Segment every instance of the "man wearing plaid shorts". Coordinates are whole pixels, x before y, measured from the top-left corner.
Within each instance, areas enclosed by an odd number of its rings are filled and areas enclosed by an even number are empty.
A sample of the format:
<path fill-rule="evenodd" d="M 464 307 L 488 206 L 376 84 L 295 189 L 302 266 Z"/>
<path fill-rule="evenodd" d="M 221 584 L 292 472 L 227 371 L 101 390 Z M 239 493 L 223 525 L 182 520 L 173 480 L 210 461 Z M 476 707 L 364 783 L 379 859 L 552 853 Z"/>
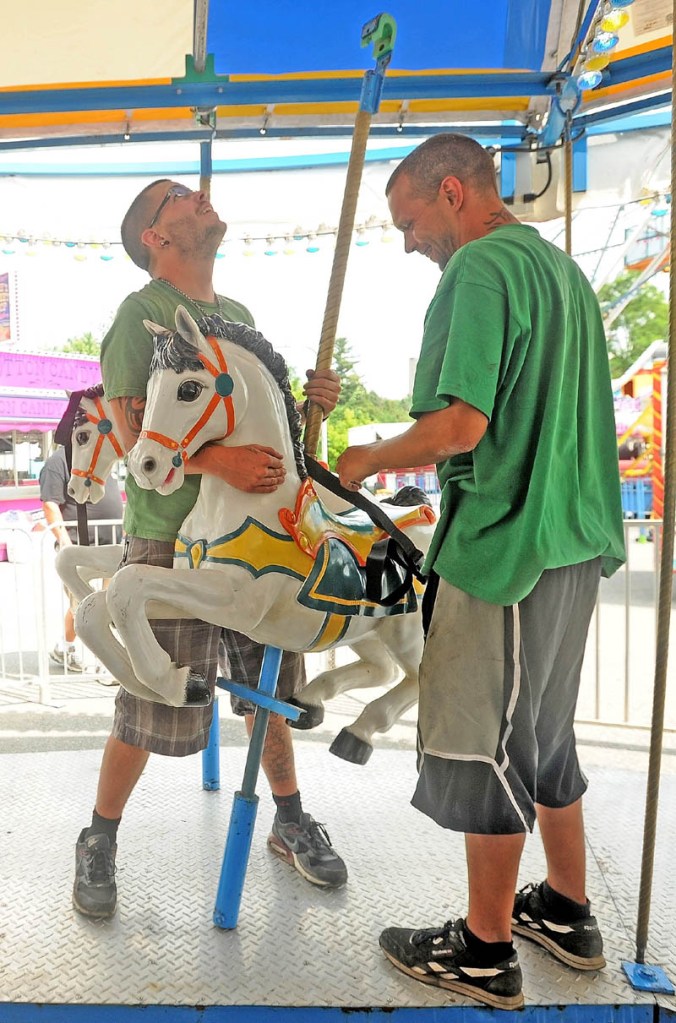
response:
<path fill-rule="evenodd" d="M 131 259 L 151 276 L 150 283 L 124 300 L 102 345 L 101 366 L 104 386 L 115 415 L 117 434 L 127 452 L 140 434 L 153 344 L 143 319 L 172 326 L 177 306 L 184 305 L 196 320 L 217 313 L 227 320 L 254 324 L 245 306 L 215 293 L 212 280 L 216 251 L 226 229 L 203 192 L 162 179 L 145 188 L 131 205 L 122 223 L 122 242 Z M 91 826 L 83 829 L 76 844 L 76 874 L 73 895 L 74 908 L 89 917 L 110 918 L 116 909 L 115 863 L 117 831 L 124 807 L 142 773 L 150 753 L 183 757 L 207 746 L 213 707 L 177 708 L 136 698 L 120 687 L 116 700 L 113 728 L 104 751 Z M 273 493 L 284 480 L 285 470 L 280 452 L 256 444 L 233 448 L 207 444 L 187 463 L 185 484 L 171 496 L 141 490 L 130 475 L 126 479 L 125 544 L 123 564 L 140 563 L 171 568 L 176 533 L 197 498 L 201 473 L 216 474 L 243 492 Z M 271 714 L 262 761 L 277 809 L 268 841 L 271 849 L 296 868 L 310 883 L 337 888 L 348 879 L 345 864 L 332 847 L 326 829 L 303 810 L 296 778 L 291 733 L 285 718 Z M 234 680 L 256 687 L 264 648 L 245 637 L 200 621 L 174 619 L 153 622 L 153 632 L 177 665 L 189 665 L 214 685 L 221 646 L 222 670 Z M 335 372 L 309 372 L 304 392 L 327 412 L 335 406 L 340 388 Z M 305 685 L 303 655 L 286 652 L 282 659 L 277 694 L 286 700 Z M 254 706 L 236 699 L 234 711 L 244 716 L 250 731 Z"/>
<path fill-rule="evenodd" d="M 421 981 L 465 995 L 496 1008 L 517 1009 L 523 1005 L 522 978 L 513 932 L 535 942 L 571 969 L 596 970 L 605 966 L 601 934 L 587 898 L 582 797 L 587 784 L 577 759 L 573 721 L 586 638 L 601 575 L 611 575 L 625 560 L 613 403 L 602 317 L 594 292 L 573 260 L 514 217 L 499 198 L 492 156 L 468 136 L 441 134 L 420 145 L 396 168 L 386 188 L 394 224 L 403 233 L 407 252 L 420 252 L 444 271 L 426 317 L 412 400 L 413 427 L 397 438 L 347 450 L 337 462 L 342 483 L 352 486 L 379 469 L 436 462 L 442 489 L 441 513 L 425 566 L 430 576 L 422 606 L 427 638 L 421 667 L 418 728 L 419 778 L 412 804 L 445 828 L 464 833 L 469 890 L 468 915 L 451 917 L 440 928 L 386 928 L 379 937 L 384 953 L 398 969 Z M 524 840 L 537 818 L 547 860 L 547 878 L 515 893 Z"/>

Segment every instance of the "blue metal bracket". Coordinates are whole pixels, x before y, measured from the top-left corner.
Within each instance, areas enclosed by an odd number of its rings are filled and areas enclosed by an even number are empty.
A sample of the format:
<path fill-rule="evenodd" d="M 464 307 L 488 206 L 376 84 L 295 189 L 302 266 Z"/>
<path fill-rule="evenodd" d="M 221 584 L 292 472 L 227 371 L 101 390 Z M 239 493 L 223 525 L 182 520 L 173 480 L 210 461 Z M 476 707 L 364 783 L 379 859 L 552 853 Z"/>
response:
<path fill-rule="evenodd" d="M 632 987 L 636 990 L 671 995 L 675 994 L 675 989 L 664 970 L 659 966 L 627 962 L 622 962 L 622 967 Z"/>
<path fill-rule="evenodd" d="M 376 70 L 367 70 L 364 75 L 359 105 L 360 109 L 371 114 L 376 113 L 379 109 L 385 71 L 391 60 L 397 30 L 395 21 L 390 14 L 381 13 L 363 26 L 361 33 L 361 47 L 373 43 L 376 62 Z"/>
<path fill-rule="evenodd" d="M 544 147 L 551 147 L 557 144 L 564 134 L 568 115 L 573 116 L 580 106 L 582 100 L 581 93 L 576 81 L 571 76 L 558 73 L 552 76 L 548 84 L 548 90 L 554 92 L 547 122 L 541 134 L 541 142 Z"/>

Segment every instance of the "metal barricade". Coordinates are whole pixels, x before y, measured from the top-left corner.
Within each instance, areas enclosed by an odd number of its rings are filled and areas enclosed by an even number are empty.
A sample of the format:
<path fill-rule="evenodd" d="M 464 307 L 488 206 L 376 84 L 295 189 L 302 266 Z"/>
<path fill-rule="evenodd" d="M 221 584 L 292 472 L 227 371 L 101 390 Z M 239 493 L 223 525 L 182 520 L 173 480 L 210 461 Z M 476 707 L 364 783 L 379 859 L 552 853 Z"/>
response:
<path fill-rule="evenodd" d="M 60 666 L 50 659 L 50 653 L 59 639 L 65 652 L 64 620 L 69 601 L 55 568 L 56 553 L 52 529 L 29 530 L 13 526 L 1 529 L 4 561 L 0 563 L 0 690 L 5 698 L 19 702 L 52 703 L 51 685 L 56 679 L 75 681 L 102 677 L 104 669 L 94 656 L 88 654 L 84 671 L 69 671 L 67 655 Z M 110 519 L 90 524 L 97 545 L 100 526 L 112 528 L 114 541 L 122 542 L 122 524 L 120 519 Z M 67 522 L 67 526 L 77 527 L 75 523 Z"/>
<path fill-rule="evenodd" d="M 602 580 L 598 603 L 592 620 L 582 672 L 576 722 L 624 728 L 650 729 L 655 652 L 656 617 L 661 529 L 661 521 L 640 518 L 624 520 L 628 564 L 609 580 Z M 69 672 L 67 663 L 58 667 L 48 657 L 57 638 L 63 639 L 64 616 L 69 601 L 55 569 L 55 545 L 48 529 L 38 532 L 12 526 L 1 529 L 0 550 L 7 560 L 0 560 L 0 693 L 6 701 L 53 703 L 51 687 L 55 682 L 106 679 L 105 670 L 91 654 L 84 673 Z M 664 731 L 676 732 L 676 689 L 668 687 Z M 98 526 L 114 525 L 121 541 L 121 522 L 115 519 L 92 525 L 98 539 Z M 320 664 L 315 654 L 308 659 L 317 671 L 329 666 L 324 655 Z"/>
<path fill-rule="evenodd" d="M 602 579 L 596 609 L 592 620 L 582 672 L 582 679 L 576 717 L 578 723 L 624 728 L 650 729 L 651 721 L 660 561 L 661 520 L 636 518 L 624 520 L 627 564 L 608 580 Z M 676 731 L 676 695 L 672 687 L 668 690 L 665 717 L 665 731 Z"/>

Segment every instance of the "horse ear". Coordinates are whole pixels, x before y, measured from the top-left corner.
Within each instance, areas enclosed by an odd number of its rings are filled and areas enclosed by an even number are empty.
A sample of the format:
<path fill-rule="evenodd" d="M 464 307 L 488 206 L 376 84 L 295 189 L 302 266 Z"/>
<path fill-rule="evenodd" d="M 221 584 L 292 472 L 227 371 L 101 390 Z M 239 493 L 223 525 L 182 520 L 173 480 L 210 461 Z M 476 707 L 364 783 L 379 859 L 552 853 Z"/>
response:
<path fill-rule="evenodd" d="M 198 347 L 201 341 L 203 343 L 203 337 L 195 320 L 184 306 L 179 305 L 176 310 L 175 316 L 176 328 L 179 334 L 187 341 Z"/>
<path fill-rule="evenodd" d="M 170 333 L 170 328 L 159 325 L 152 321 L 144 318 L 143 323 L 150 334 L 154 337 Z"/>

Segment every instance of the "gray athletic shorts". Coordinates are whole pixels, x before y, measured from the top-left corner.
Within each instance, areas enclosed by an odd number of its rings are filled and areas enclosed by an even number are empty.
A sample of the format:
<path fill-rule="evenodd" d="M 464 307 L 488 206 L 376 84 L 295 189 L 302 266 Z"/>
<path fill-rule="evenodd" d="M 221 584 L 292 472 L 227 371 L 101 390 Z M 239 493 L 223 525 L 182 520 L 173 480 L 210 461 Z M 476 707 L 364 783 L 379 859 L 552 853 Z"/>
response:
<path fill-rule="evenodd" d="M 433 603 L 421 669 L 418 734 L 419 780 L 411 803 L 443 827 L 460 832 L 479 834 L 511 834 L 533 830 L 536 803 L 553 808 L 569 806 L 582 796 L 588 785 L 577 760 L 573 723 L 587 634 L 597 595 L 600 576 L 600 558 L 580 564 L 546 571 L 530 594 L 521 603 L 505 607 L 484 602 L 442 580 L 432 577 L 426 602 L 427 616 Z"/>
<path fill-rule="evenodd" d="M 129 745 L 167 756 L 182 757 L 206 748 L 214 706 L 195 708 L 178 708 L 137 698 L 120 686 L 116 699 L 112 733 L 114 737 Z M 152 630 L 162 648 L 167 651 L 177 665 L 188 665 L 205 676 L 213 687 L 216 679 L 220 627 L 192 619 L 157 619 L 150 622 Z M 174 543 L 128 536 L 125 543 L 121 566 L 128 564 L 147 564 L 169 568 L 173 565 Z"/>

